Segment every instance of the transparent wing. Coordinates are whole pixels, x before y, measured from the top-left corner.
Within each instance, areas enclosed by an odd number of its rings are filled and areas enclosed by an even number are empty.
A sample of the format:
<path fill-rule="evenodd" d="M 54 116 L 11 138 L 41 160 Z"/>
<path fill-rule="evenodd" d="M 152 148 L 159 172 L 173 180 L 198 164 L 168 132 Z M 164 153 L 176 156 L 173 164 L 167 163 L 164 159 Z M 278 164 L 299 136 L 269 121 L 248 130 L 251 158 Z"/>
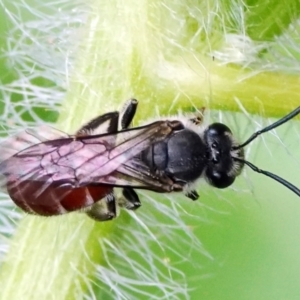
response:
<path fill-rule="evenodd" d="M 146 189 L 162 193 L 167 192 L 171 192 L 173 189 L 174 182 L 169 178 L 160 174 L 154 174 L 150 169 L 150 168 L 141 162 L 137 163 L 136 158 L 133 159 L 122 165 L 113 172 L 106 176 L 105 181 L 106 184 L 110 184 L 117 187 L 127 187 L 129 186 L 133 188 Z"/>
<path fill-rule="evenodd" d="M 112 134 L 77 137 L 71 137 L 59 132 L 55 133 L 51 131 L 48 135 L 52 137 L 59 135 L 59 139 L 40 141 L 39 135 L 24 132 L 10 139 L 0 146 L 0 162 L 1 186 L 6 187 L 10 195 L 14 201 L 30 198 L 34 201 L 42 201 L 47 191 L 48 193 L 62 189 L 62 193 L 69 193 L 74 189 L 102 185 L 120 186 L 125 185 L 147 187 L 152 190 L 157 188 L 156 178 L 146 174 L 139 176 L 138 170 L 132 170 L 130 160 L 153 143 L 164 139 L 173 131 L 168 122 L 160 121 L 142 127 L 130 129 Z M 122 167 L 127 163 L 128 167 Z M 56 201 L 60 201 L 59 196 Z"/>
<path fill-rule="evenodd" d="M 48 140 L 70 137 L 67 134 L 60 131 L 49 126 L 44 125 L 33 129 L 30 128 L 11 137 L 10 137 L 0 145 L 0 162 L 1 162 L 21 151 L 32 146 Z"/>

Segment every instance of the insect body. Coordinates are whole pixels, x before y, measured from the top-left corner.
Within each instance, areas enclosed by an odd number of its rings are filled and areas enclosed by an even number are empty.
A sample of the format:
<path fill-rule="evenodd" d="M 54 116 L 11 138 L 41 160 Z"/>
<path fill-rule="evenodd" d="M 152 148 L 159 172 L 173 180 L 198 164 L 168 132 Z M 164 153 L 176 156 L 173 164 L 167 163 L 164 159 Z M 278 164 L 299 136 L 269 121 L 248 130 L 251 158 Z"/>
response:
<path fill-rule="evenodd" d="M 86 208 L 86 212 L 90 217 L 101 221 L 110 220 L 116 216 L 117 205 L 133 210 L 140 206 L 139 198 L 134 189 L 145 189 L 161 193 L 177 191 L 184 191 L 185 195 L 195 201 L 199 196 L 192 186 L 202 176 L 215 188 L 225 188 L 230 186 L 241 172 L 245 164 L 255 171 L 270 177 L 284 185 L 300 196 L 299 189 L 276 175 L 259 169 L 244 159 L 243 148 L 259 135 L 283 124 L 300 113 L 300 107 L 278 121 L 253 135 L 244 143 L 240 145 L 235 141 L 229 127 L 220 123 L 214 123 L 205 128 L 198 126 L 198 119 L 162 120 L 141 127 L 129 128 L 137 107 L 137 100 L 131 100 L 122 114 L 120 122 L 121 130 L 118 130 L 119 112 L 108 113 L 93 120 L 81 128 L 75 136 L 69 136 L 57 131 L 48 130 L 48 137 L 41 138 L 37 132 L 27 131 L 9 139 L 1 147 L 1 161 L 0 166 L 1 182 L 14 202 L 26 212 L 49 216 Z M 114 194 L 114 187 L 121 187 L 123 191 L 123 202 L 118 201 Z"/>
<path fill-rule="evenodd" d="M 125 164 L 154 142 L 164 139 L 182 125 L 177 121 L 159 121 L 142 127 L 125 130 L 121 132 L 117 132 L 119 113 L 115 112 L 106 114 L 95 119 L 80 129 L 75 136 L 68 136 L 52 129 L 47 133 L 51 139 L 47 140 L 41 138 L 38 132 L 26 131 L 10 139 L 1 145 L 1 161 L 0 165 L 1 183 L 6 188 L 8 193 L 15 203 L 26 212 L 47 216 L 62 214 L 67 212 L 89 207 L 88 215 L 99 220 L 107 220 L 115 217 L 116 213 L 115 201 L 113 191 L 114 186 L 124 186 L 124 195 L 131 198 L 132 203 L 125 202 L 126 206 L 132 209 L 139 205 L 138 195 L 129 187 L 147 187 L 153 185 L 159 186 L 164 184 L 155 180 L 154 176 L 145 176 L 141 180 L 136 172 L 124 169 Z M 121 121 L 122 127 L 127 127 L 134 114 L 132 105 L 136 105 L 136 101 L 131 101 Z M 107 197 L 105 203 L 94 207 L 94 203 L 104 198 Z M 167 190 L 176 189 L 176 185 L 167 187 Z M 107 133 L 97 135 L 98 131 Z"/>

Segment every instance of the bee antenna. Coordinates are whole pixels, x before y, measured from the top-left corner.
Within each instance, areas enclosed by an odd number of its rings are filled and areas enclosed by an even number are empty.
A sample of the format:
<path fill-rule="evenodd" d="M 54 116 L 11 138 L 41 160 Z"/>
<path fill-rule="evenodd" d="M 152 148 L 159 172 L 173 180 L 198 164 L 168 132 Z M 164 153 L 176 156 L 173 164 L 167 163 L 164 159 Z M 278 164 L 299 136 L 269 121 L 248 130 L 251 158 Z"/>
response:
<path fill-rule="evenodd" d="M 277 121 L 274 123 L 252 134 L 249 139 L 248 139 L 243 143 L 240 145 L 233 147 L 233 150 L 237 150 L 244 147 L 250 143 L 257 137 L 263 133 L 267 132 L 281 125 L 290 120 L 296 116 L 300 113 L 300 106 L 294 110 L 290 113 Z"/>
<path fill-rule="evenodd" d="M 234 157 L 233 159 L 240 162 L 245 164 L 251 168 L 255 172 L 263 174 L 271 178 L 280 183 L 289 189 L 293 192 L 298 196 L 300 197 L 300 190 L 295 186 L 289 182 L 282 178 L 277 175 L 267 171 L 263 170 L 260 169 L 248 161 L 244 160 L 240 158 Z"/>

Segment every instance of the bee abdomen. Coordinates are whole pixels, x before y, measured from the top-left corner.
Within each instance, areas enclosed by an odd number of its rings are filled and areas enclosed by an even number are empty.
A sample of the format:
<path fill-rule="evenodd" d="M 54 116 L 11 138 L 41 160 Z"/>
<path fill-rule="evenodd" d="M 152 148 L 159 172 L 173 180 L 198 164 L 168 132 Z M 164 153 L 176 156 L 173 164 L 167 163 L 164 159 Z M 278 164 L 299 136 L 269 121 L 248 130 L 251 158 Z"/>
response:
<path fill-rule="evenodd" d="M 73 211 L 79 210 L 95 203 L 103 198 L 112 191 L 112 188 L 108 186 L 89 186 L 77 188 L 72 188 L 71 186 L 65 185 L 57 186 L 57 184 L 51 184 L 44 188 L 45 182 L 37 181 L 22 181 L 17 184 L 13 181 L 9 181 L 7 184 L 7 190 L 14 203 L 27 213 L 45 216 L 49 216 L 58 215 Z"/>

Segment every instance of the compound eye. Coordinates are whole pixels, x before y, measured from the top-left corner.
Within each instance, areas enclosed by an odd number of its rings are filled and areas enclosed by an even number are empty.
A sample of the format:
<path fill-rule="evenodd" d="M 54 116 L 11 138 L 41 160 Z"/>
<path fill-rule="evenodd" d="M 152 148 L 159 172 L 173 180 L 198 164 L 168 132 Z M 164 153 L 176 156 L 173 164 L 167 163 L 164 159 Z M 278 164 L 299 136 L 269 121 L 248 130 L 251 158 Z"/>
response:
<path fill-rule="evenodd" d="M 225 125 L 221 123 L 212 123 L 208 128 L 208 135 L 211 137 L 219 137 L 225 134 L 226 133 L 230 133 L 231 135 L 231 130 Z"/>
<path fill-rule="evenodd" d="M 215 171 L 217 170 L 213 170 L 210 168 L 209 167 L 206 171 L 206 176 L 210 184 L 215 187 L 220 189 L 225 188 L 229 186 L 234 182 L 235 178 L 235 177 L 228 176 L 226 173 Z"/>

